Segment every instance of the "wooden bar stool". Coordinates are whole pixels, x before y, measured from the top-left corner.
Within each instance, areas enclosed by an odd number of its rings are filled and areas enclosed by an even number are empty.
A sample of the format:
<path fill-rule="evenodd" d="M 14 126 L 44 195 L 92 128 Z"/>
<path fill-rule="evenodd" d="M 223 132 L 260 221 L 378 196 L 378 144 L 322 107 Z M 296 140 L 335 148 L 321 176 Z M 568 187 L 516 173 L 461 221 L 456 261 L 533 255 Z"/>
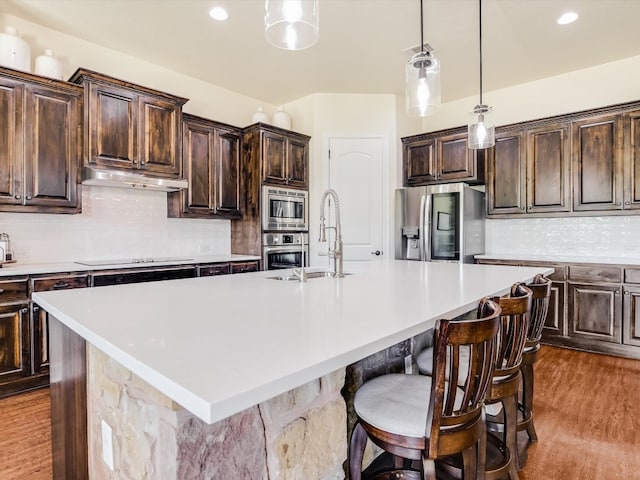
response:
<path fill-rule="evenodd" d="M 551 281 L 541 275 L 537 275 L 528 287 L 533 291 L 533 298 L 529 326 L 526 343 L 523 352 L 521 371 L 522 380 L 521 399 L 518 406 L 521 413 L 517 426 L 517 431 L 526 431 L 530 442 L 537 442 L 537 434 L 534 426 L 532 409 L 534 392 L 534 365 L 537 361 L 543 329 L 547 316 L 551 289 Z M 518 452 L 518 464 L 520 470 L 526 462 L 526 447 L 524 452 Z"/>
<path fill-rule="evenodd" d="M 485 480 L 495 480 L 507 477 L 511 480 L 518 480 L 517 457 L 517 415 L 518 395 L 521 378 L 520 368 L 528 330 L 533 292 L 527 287 L 519 283 L 512 288 L 511 296 L 507 297 L 494 298 L 502 310 L 499 338 L 499 348 L 497 362 L 494 370 L 491 384 L 485 401 L 487 414 L 487 451 L 494 446 L 493 452 L 497 452 L 497 462 L 488 461 L 494 455 L 488 455 L 485 470 Z"/>
<path fill-rule="evenodd" d="M 481 453 L 487 460 L 485 467 L 485 478 L 490 480 L 507 477 L 511 480 L 517 480 L 517 411 L 521 361 L 529 323 L 528 318 L 532 303 L 532 291 L 522 284 L 515 284 L 509 297 L 497 297 L 493 300 L 500 305 L 502 311 L 498 341 L 498 355 L 487 397 L 485 401 L 487 413 L 487 429 L 493 431 L 487 433 L 487 441 L 482 444 L 492 453 L 488 457 L 485 452 Z M 434 349 L 428 348 L 419 354 L 416 361 L 420 374 L 431 375 L 433 371 L 430 360 L 433 356 Z M 458 464 L 448 462 L 440 466 L 449 473 L 458 473 Z"/>
<path fill-rule="evenodd" d="M 485 436 L 482 405 L 491 380 L 497 352 L 497 340 L 501 310 L 495 301 L 483 298 L 478 308 L 479 318 L 465 321 L 437 320 L 434 334 L 433 377 L 403 374 L 389 374 L 372 379 L 360 387 L 353 398 L 357 421 L 351 437 L 349 452 L 350 480 L 361 480 L 364 450 L 368 439 L 393 456 L 394 462 L 378 471 L 366 471 L 367 478 L 435 479 L 435 459 L 462 453 L 465 480 L 482 478 L 483 463 L 481 443 Z M 459 382 L 448 382 L 446 378 L 457 378 Z M 467 355 L 460 355 L 463 348 L 467 350 Z"/>

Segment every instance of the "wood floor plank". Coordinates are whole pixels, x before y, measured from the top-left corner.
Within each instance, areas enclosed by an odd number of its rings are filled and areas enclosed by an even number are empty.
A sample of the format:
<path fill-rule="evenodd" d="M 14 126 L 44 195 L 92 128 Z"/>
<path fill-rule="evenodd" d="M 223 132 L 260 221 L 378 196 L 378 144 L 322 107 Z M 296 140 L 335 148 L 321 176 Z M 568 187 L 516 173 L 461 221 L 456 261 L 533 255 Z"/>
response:
<path fill-rule="evenodd" d="M 539 441 L 530 448 L 526 467 L 520 476 L 521 480 L 567 479 L 580 480 L 640 479 L 640 416 L 634 413 L 640 400 L 640 361 L 545 346 L 541 350 L 540 359 L 535 368 L 534 418 Z"/>
<path fill-rule="evenodd" d="M 50 405 L 49 389 L 43 389 L 11 397 L 0 399 L 0 480 L 52 480 L 51 448 Z"/>

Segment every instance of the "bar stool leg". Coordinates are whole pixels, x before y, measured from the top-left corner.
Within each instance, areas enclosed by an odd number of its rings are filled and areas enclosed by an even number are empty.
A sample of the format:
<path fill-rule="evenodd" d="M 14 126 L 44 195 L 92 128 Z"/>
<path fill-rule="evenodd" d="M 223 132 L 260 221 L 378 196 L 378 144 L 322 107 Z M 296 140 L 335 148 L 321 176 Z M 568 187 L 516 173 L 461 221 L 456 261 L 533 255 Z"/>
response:
<path fill-rule="evenodd" d="M 367 441 L 367 436 L 366 432 L 360 423 L 357 423 L 352 433 L 349 449 L 349 458 L 350 480 L 361 480 L 362 464 L 365 449 Z"/>
<path fill-rule="evenodd" d="M 536 442 L 538 439 L 533 420 L 532 413 L 532 409 L 534 389 L 534 375 L 533 364 L 524 364 L 521 369 L 523 376 L 523 391 L 524 419 L 529 421 L 528 422 L 526 429 L 530 442 Z"/>

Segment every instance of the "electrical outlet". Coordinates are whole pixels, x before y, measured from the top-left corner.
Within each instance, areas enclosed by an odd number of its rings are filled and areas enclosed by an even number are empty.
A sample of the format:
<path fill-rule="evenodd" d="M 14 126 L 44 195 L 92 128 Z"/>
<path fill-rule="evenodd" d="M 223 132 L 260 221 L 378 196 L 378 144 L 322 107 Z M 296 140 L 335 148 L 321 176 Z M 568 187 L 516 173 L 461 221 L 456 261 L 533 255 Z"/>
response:
<path fill-rule="evenodd" d="M 113 437 L 112 428 L 107 424 L 105 420 L 102 420 L 101 427 L 102 425 L 102 454 L 103 460 L 109 469 L 112 471 L 114 470 Z"/>
<path fill-rule="evenodd" d="M 412 374 L 413 370 L 412 365 L 412 357 L 411 355 L 407 355 L 404 359 L 404 366 L 405 374 Z"/>

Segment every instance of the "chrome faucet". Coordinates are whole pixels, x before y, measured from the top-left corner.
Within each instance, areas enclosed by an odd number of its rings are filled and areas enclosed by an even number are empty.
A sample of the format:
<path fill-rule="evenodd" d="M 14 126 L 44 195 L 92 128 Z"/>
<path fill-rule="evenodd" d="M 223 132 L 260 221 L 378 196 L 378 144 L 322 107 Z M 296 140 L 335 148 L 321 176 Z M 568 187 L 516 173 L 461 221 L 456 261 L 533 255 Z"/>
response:
<path fill-rule="evenodd" d="M 334 268 L 333 276 L 339 278 L 344 277 L 343 268 L 343 244 L 341 231 L 340 210 L 340 205 L 337 193 L 332 189 L 326 189 L 322 196 L 320 203 L 320 233 L 319 242 L 326 242 L 326 229 L 333 229 L 335 232 L 333 250 L 329 249 L 328 253 L 330 258 L 333 258 Z M 336 219 L 335 220 L 335 226 L 331 227 L 325 225 L 326 218 L 324 213 L 325 209 L 325 203 L 328 196 L 332 197 L 334 205 Z"/>
<path fill-rule="evenodd" d="M 302 283 L 307 281 L 307 273 L 305 270 L 305 261 L 304 234 L 302 231 L 300 234 L 301 260 L 299 269 L 294 269 L 292 272 L 293 275 L 298 277 Z"/>

